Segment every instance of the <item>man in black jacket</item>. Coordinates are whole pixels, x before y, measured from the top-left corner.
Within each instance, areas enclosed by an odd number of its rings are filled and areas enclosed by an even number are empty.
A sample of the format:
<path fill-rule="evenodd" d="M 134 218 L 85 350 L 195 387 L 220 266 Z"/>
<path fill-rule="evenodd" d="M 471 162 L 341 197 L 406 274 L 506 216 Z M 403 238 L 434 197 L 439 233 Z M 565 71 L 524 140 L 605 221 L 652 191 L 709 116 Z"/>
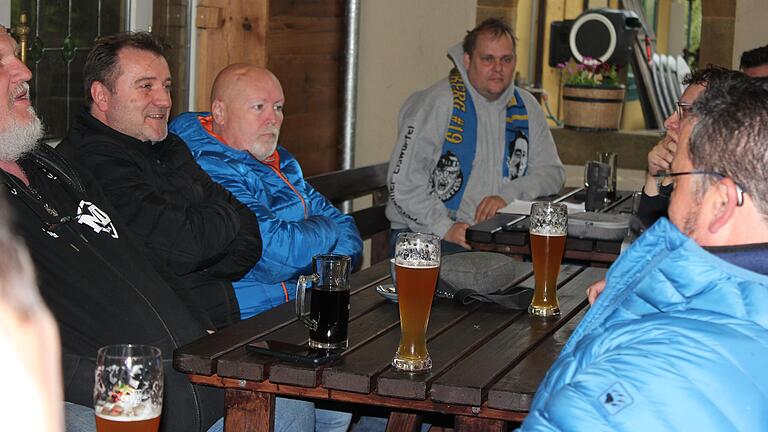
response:
<path fill-rule="evenodd" d="M 116 216 L 141 242 L 154 266 L 197 316 L 207 316 L 217 329 L 239 320 L 239 310 L 230 281 L 239 279 L 249 272 L 261 255 L 261 241 L 258 223 L 252 212 L 206 174 L 197 164 L 185 144 L 176 136 L 167 132 L 167 124 L 171 106 L 170 89 L 171 77 L 161 46 L 147 33 L 125 33 L 100 38 L 86 59 L 84 74 L 86 106 L 58 148 L 67 159 L 94 177 L 117 212 Z"/>
<path fill-rule="evenodd" d="M 79 405 L 92 406 L 96 350 L 103 345 L 121 343 L 150 344 L 161 349 L 164 362 L 166 388 L 162 421 L 163 431 L 205 431 L 223 413 L 223 396 L 217 389 L 193 386 L 184 375 L 173 370 L 171 363 L 174 349 L 205 335 L 205 330 L 153 268 L 125 228 L 114 217 L 115 213 L 98 188 L 86 189 L 79 177 L 54 150 L 38 142 L 42 134 L 42 127 L 30 104 L 27 80 L 31 78 L 31 71 L 15 57 L 16 44 L 0 25 L 0 102 L 0 150 L 0 191 L 8 202 L 19 236 L 23 238 L 35 265 L 40 292 L 57 321 L 61 335 L 65 399 Z"/>

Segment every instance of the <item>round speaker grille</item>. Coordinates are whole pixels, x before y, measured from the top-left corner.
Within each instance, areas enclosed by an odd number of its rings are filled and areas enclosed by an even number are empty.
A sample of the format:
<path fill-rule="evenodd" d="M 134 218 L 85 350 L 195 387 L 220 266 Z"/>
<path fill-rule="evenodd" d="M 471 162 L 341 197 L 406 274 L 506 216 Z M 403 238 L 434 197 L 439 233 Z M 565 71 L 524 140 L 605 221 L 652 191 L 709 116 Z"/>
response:
<path fill-rule="evenodd" d="M 569 44 L 574 57 L 577 61 L 582 62 L 585 57 L 590 57 L 598 60 L 603 63 L 612 55 L 616 47 L 616 31 L 610 20 L 603 15 L 596 13 L 587 13 L 578 18 L 574 23 L 569 35 Z"/>

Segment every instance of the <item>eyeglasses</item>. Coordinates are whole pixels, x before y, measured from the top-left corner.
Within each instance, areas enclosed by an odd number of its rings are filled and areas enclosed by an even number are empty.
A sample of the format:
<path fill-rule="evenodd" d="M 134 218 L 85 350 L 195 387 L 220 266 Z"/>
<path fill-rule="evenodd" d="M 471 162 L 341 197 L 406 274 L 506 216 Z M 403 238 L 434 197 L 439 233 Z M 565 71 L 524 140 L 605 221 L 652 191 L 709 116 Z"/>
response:
<path fill-rule="evenodd" d="M 685 117 L 685 116 L 690 114 L 692 112 L 693 108 L 693 104 L 691 103 L 687 103 L 678 101 L 677 103 L 676 101 L 676 112 L 678 116 L 679 121 L 682 121 Z"/>
<path fill-rule="evenodd" d="M 721 179 L 727 178 L 729 176 L 713 171 L 690 171 L 688 172 L 666 173 L 659 173 L 652 176 L 657 179 L 659 194 L 663 196 L 669 197 L 675 186 L 675 177 L 686 175 L 709 175 L 717 177 Z M 743 195 L 747 193 L 744 187 L 734 181 L 737 193 L 737 206 L 740 207 L 744 204 Z M 661 184 L 667 178 L 672 179 L 671 188 L 662 188 Z M 663 193 L 664 190 L 668 193 Z"/>

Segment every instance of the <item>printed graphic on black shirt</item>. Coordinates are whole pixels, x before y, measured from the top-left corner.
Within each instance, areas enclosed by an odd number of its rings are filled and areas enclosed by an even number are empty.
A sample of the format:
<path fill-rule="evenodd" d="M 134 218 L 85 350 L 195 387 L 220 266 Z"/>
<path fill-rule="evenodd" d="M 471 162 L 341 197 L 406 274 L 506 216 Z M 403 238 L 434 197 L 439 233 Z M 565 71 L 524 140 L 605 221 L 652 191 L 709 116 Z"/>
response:
<path fill-rule="evenodd" d="M 529 144 L 527 139 L 521 131 L 517 131 L 517 135 L 513 141 L 509 142 L 509 158 L 507 162 L 508 166 L 509 179 L 512 180 L 525 175 L 528 162 L 528 154 Z"/>
<path fill-rule="evenodd" d="M 106 232 L 116 239 L 118 238 L 118 234 L 109 216 L 94 204 L 87 201 L 81 200 L 77 210 L 77 214 L 76 219 L 78 223 L 85 225 L 93 229 L 97 233 Z"/>
<path fill-rule="evenodd" d="M 449 151 L 441 156 L 430 178 L 430 186 L 432 193 L 437 195 L 444 202 L 449 200 L 461 189 L 463 181 L 463 175 L 460 168 L 460 161 L 454 152 Z"/>

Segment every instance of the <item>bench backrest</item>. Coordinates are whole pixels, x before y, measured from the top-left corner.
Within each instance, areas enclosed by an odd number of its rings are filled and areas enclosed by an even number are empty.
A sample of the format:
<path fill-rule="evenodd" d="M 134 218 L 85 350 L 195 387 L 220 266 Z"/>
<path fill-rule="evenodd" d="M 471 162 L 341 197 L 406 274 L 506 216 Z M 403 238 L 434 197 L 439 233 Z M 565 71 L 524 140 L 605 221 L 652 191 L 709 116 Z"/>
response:
<path fill-rule="evenodd" d="M 354 219 L 363 239 L 372 239 L 371 264 L 387 259 L 390 221 L 385 217 L 385 209 L 388 195 L 387 188 L 387 174 L 388 162 L 345 170 L 341 170 L 308 177 L 307 181 L 338 208 L 345 201 L 360 197 L 372 195 L 372 205 L 367 208 L 352 211 L 350 214 Z"/>

